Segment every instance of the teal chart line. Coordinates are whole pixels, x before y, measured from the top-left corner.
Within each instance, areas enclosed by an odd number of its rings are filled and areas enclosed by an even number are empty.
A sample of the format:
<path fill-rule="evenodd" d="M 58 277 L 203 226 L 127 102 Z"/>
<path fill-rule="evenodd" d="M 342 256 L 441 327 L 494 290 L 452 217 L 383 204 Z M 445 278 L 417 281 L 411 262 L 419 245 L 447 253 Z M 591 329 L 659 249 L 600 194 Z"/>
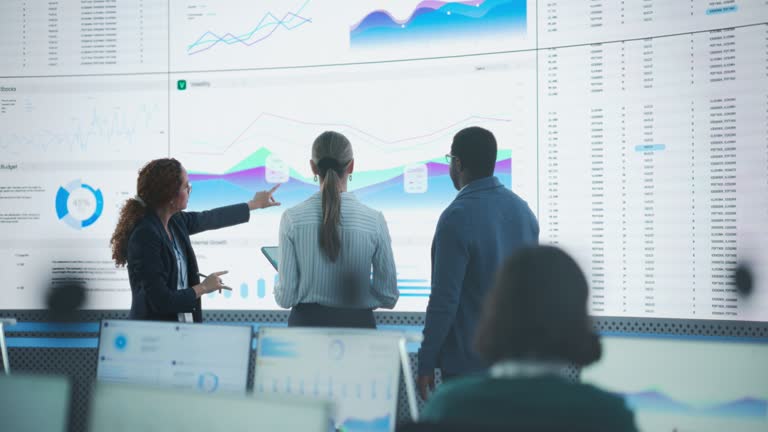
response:
<path fill-rule="evenodd" d="M 280 26 L 288 30 L 293 30 L 307 23 L 311 23 L 311 19 L 299 15 L 311 0 L 306 0 L 296 12 L 288 12 L 280 19 L 269 11 L 264 15 L 254 29 L 249 32 L 239 36 L 236 36 L 229 32 L 221 36 L 209 30 L 207 31 L 194 42 L 187 47 L 188 54 L 193 55 L 207 50 L 222 42 L 228 45 L 240 43 L 246 46 L 251 46 L 270 37 Z M 271 31 L 265 35 L 249 41 L 257 32 L 268 27 L 272 27 Z M 209 35 L 213 38 L 206 39 Z M 199 49 L 194 49 L 201 46 L 204 46 Z M 298 21 L 297 23 L 293 24 L 294 21 Z"/>
<path fill-rule="evenodd" d="M 403 148 L 411 148 L 413 141 L 433 139 L 451 131 L 460 125 L 470 122 L 476 122 L 489 123 L 493 122 L 512 123 L 513 118 L 494 117 L 475 115 L 471 115 L 430 132 L 396 139 L 383 138 L 372 134 L 352 124 L 336 122 L 315 122 L 298 119 L 268 112 L 262 112 L 224 148 L 205 151 L 189 151 L 190 154 L 207 155 L 224 155 L 236 144 L 253 128 L 262 121 L 268 123 L 277 120 L 295 125 L 308 126 L 318 126 L 338 128 L 353 132 L 367 139 L 371 140 L 374 147 L 379 149 L 391 151 Z"/>

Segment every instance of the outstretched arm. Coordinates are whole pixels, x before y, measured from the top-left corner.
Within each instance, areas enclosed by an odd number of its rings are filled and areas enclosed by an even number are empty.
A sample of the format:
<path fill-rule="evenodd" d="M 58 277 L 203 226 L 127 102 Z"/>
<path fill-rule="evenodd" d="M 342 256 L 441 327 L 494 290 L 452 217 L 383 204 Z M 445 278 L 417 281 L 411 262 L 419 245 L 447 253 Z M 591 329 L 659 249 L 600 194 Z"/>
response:
<path fill-rule="evenodd" d="M 257 192 L 251 200 L 246 203 L 232 205 L 201 212 L 180 212 L 180 219 L 181 223 L 185 224 L 190 235 L 206 231 L 235 225 L 249 221 L 250 216 L 250 211 L 256 209 L 261 209 L 281 205 L 275 199 L 273 195 L 280 185 L 278 184 L 268 191 Z"/>

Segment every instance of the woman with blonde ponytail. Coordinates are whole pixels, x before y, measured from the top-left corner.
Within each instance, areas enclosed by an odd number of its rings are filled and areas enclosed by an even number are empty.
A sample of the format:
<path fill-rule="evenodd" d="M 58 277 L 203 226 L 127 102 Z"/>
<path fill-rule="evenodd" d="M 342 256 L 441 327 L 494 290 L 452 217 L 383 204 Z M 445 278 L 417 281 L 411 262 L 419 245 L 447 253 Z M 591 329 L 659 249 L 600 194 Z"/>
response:
<path fill-rule="evenodd" d="M 275 299 L 281 307 L 292 308 L 289 318 L 289 326 L 375 327 L 372 310 L 376 308 L 393 308 L 399 296 L 390 236 L 383 214 L 364 205 L 346 190 L 355 166 L 350 140 L 338 132 L 326 131 L 315 139 L 312 149 L 311 169 L 320 183 L 320 191 L 296 206 L 284 212 L 281 220 L 279 234 L 279 281 L 275 289 Z"/>

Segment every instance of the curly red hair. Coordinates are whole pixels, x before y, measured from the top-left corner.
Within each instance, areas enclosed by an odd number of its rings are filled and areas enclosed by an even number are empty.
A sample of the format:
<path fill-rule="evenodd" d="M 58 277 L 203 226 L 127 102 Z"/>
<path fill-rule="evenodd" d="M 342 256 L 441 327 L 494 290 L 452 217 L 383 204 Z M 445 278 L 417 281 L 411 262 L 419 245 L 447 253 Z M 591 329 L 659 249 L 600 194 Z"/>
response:
<path fill-rule="evenodd" d="M 182 185 L 182 176 L 183 168 L 180 162 L 172 158 L 163 158 L 150 161 L 139 170 L 137 184 L 137 196 L 141 201 L 131 198 L 126 201 L 121 209 L 119 219 L 110 241 L 112 256 L 117 266 L 124 266 L 127 262 L 127 245 L 131 232 L 138 221 L 145 216 L 147 211 L 163 207 L 169 204 L 177 195 Z"/>

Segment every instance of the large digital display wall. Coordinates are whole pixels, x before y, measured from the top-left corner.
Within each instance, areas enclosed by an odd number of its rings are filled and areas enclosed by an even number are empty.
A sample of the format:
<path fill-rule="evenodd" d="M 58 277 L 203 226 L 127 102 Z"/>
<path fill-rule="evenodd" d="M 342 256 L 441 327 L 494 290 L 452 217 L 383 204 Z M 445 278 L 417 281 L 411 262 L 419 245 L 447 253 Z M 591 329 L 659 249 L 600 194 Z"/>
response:
<path fill-rule="evenodd" d="M 277 195 L 284 207 L 253 212 L 250 223 L 192 237 L 202 272 L 229 270 L 226 281 L 234 291 L 203 297 L 206 309 L 277 309 L 272 293 L 277 274 L 259 252 L 261 246 L 276 245 L 280 213 L 318 190 L 309 167 L 311 142 L 323 130 L 338 130 L 351 139 L 357 167 L 350 187 L 364 203 L 384 212 L 392 236 L 401 295 L 396 311 L 424 311 L 430 291 L 430 244 L 438 216 L 455 195 L 444 157 L 457 130 L 475 124 L 492 130 L 499 142 L 496 176 L 526 200 L 541 221 L 541 242 L 559 244 L 575 256 L 591 280 L 590 310 L 594 315 L 768 321 L 768 228 L 768 1 L 670 1 L 646 0 L 573 2 L 522 0 L 418 1 L 265 0 L 181 1 L 140 0 L 18 1 L 0 3 L 0 271 L 5 277 L 1 309 L 39 309 L 48 286 L 74 279 L 87 283 L 89 309 L 127 309 L 131 303 L 127 274 L 111 262 L 108 242 L 123 200 L 134 195 L 137 169 L 151 158 L 174 156 L 186 166 L 193 186 L 190 211 L 248 200 L 254 192 L 282 183 Z M 736 294 L 732 271 L 742 261 L 755 267 L 756 293 L 748 300 Z"/>

